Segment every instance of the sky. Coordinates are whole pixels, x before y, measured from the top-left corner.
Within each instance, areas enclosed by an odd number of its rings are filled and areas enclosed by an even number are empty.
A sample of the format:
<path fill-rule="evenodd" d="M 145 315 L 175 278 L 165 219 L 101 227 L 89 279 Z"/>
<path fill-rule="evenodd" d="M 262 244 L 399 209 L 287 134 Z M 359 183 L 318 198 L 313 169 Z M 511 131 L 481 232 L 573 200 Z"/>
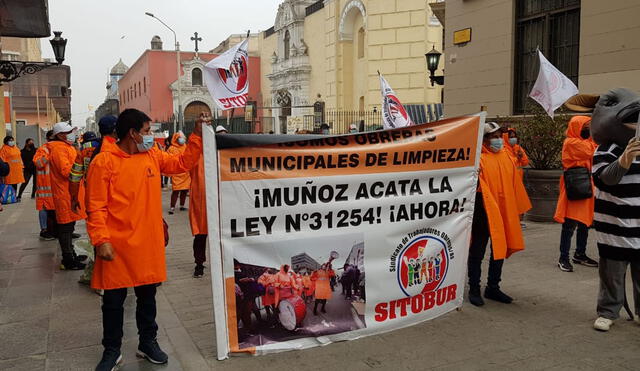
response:
<path fill-rule="evenodd" d="M 64 63 L 71 66 L 72 118 L 75 126 L 83 126 L 87 117 L 93 114 L 89 109 L 89 104 L 95 110 L 105 99 L 109 71 L 121 57 L 126 66 L 131 66 L 144 51 L 150 47 L 150 40 L 155 35 L 159 35 L 163 41 L 163 49 L 174 49 L 174 38 L 172 33 L 156 20 L 145 15 L 148 11 L 161 19 L 176 32 L 181 50 L 193 51 L 194 45 L 190 39 L 196 31 L 203 40 L 198 44 L 201 51 L 207 51 L 214 48 L 231 34 L 263 31 L 273 26 L 280 0 L 181 0 L 48 0 L 51 30 L 62 31 L 62 36 L 68 39 Z M 48 39 L 41 39 L 41 45 L 43 58 L 54 58 Z"/>

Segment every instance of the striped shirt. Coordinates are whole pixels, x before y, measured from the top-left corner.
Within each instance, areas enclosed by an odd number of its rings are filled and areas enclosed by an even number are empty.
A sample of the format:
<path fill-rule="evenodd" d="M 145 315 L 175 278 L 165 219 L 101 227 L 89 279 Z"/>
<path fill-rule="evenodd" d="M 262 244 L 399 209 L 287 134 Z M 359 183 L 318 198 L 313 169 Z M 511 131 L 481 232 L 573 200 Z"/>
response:
<path fill-rule="evenodd" d="M 595 197 L 594 224 L 600 256 L 605 258 L 617 260 L 640 260 L 640 161 L 636 158 L 627 172 L 616 185 L 607 185 L 600 179 L 600 175 L 607 166 L 616 161 L 625 152 L 623 148 L 615 144 L 600 145 L 594 155 L 593 168 L 594 182 L 596 189 Z"/>

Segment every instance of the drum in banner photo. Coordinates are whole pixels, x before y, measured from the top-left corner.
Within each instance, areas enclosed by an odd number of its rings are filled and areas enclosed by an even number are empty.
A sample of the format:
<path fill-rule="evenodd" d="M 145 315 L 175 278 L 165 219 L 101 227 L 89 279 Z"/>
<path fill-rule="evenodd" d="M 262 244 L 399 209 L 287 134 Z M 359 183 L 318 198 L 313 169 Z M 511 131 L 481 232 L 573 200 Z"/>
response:
<path fill-rule="evenodd" d="M 239 246 L 234 249 L 235 290 L 238 343 L 241 349 L 309 337 L 317 337 L 336 334 L 365 328 L 365 306 L 364 235 L 358 233 L 345 235 L 272 243 L 265 243 Z"/>

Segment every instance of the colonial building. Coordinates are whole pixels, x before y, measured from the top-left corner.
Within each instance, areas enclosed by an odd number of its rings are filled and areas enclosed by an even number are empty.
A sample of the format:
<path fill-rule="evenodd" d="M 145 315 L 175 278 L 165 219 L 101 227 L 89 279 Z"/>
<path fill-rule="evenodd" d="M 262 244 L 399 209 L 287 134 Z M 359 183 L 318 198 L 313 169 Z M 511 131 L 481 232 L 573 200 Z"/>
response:
<path fill-rule="evenodd" d="M 125 74 L 128 71 L 129 67 L 120 59 L 116 65 L 114 65 L 110 71 L 109 79 L 106 85 L 107 95 L 104 102 L 95 110 L 95 121 L 98 122 L 103 117 L 109 115 L 113 115 L 117 116 L 120 112 L 119 107 L 119 101 L 120 97 L 119 90 L 119 81 Z"/>
<path fill-rule="evenodd" d="M 264 32 L 261 45 L 263 107 L 271 107 L 270 114 L 278 120 L 282 129 L 290 116 L 308 116 L 313 114 L 313 104 L 321 100 L 327 109 L 363 112 L 378 109 L 381 101 L 378 71 L 384 75 L 405 105 L 423 105 L 433 103 L 441 103 L 441 87 L 430 85 L 426 65 L 425 54 L 434 47 L 441 50 L 443 28 L 424 0 L 285 0 L 280 4 L 273 27 Z"/>
<path fill-rule="evenodd" d="M 176 79 L 177 61 L 176 51 L 162 49 L 162 42 L 158 36 L 154 36 L 151 42 L 151 48 L 146 50 L 121 78 L 118 83 L 119 87 L 118 92 L 121 111 L 128 108 L 136 108 L 148 114 L 157 123 L 169 123 L 175 121 L 177 117 L 178 107 L 182 106 L 182 112 L 186 124 L 194 122 L 203 110 L 213 115 L 217 110 L 203 80 L 204 65 L 219 54 L 184 51 L 180 53 L 180 79 Z M 260 92 L 260 57 L 250 56 L 249 65 L 249 100 L 256 100 Z M 234 116 L 244 116 L 244 109 L 238 109 L 228 113 Z"/>
<path fill-rule="evenodd" d="M 482 106 L 486 107 L 490 115 L 506 115 L 521 114 L 527 111 L 527 97 L 536 79 L 539 68 L 536 49 L 540 49 L 551 62 L 574 82 L 582 93 L 599 94 L 616 87 L 626 87 L 640 91 L 640 42 L 638 38 L 640 31 L 640 1 L 559 0 L 555 1 L 525 0 L 516 1 L 508 0 L 447 0 L 434 6 L 446 27 L 445 80 L 445 91 L 447 115 L 459 115 L 479 111 Z M 455 38 L 458 30 L 468 30 L 469 38 Z"/>

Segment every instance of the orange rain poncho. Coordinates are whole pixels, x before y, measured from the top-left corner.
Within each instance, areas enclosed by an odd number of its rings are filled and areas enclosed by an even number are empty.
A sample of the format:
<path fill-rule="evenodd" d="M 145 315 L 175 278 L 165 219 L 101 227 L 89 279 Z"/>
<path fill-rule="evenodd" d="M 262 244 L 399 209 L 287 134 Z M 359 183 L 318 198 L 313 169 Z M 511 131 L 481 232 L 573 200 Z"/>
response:
<path fill-rule="evenodd" d="M 191 183 L 189 199 L 189 218 L 191 227 L 192 235 L 208 235 L 208 231 L 206 205 L 205 178 L 204 171 L 204 159 L 202 155 L 197 164 L 191 169 L 190 173 Z"/>
<path fill-rule="evenodd" d="M 295 288 L 295 282 L 294 278 L 284 271 L 284 267 L 281 267 L 280 271 L 275 274 L 275 285 L 276 289 L 275 302 L 276 306 L 280 304 L 280 300 L 293 296 L 293 291 Z"/>
<path fill-rule="evenodd" d="M 265 287 L 265 295 L 262 296 L 262 306 L 268 306 L 276 304 L 276 291 L 274 286 L 275 282 L 275 275 L 266 272 L 258 278 L 258 283 Z"/>
<path fill-rule="evenodd" d="M 47 142 L 37 149 L 33 159 L 36 169 L 36 183 L 37 187 L 36 194 L 36 210 L 55 210 L 55 206 L 53 198 L 50 175 L 50 166 L 49 159 L 50 151 Z"/>
<path fill-rule="evenodd" d="M 315 284 L 315 299 L 331 299 L 332 293 L 330 285 L 330 278 L 336 274 L 331 270 L 319 269 L 312 274 L 311 279 Z"/>
<path fill-rule="evenodd" d="M 562 161 L 564 170 L 574 167 L 586 167 L 591 173 L 593 156 L 597 146 L 591 138 L 587 139 L 583 139 L 580 135 L 581 131 L 586 124 L 591 121 L 591 118 L 586 116 L 574 116 L 569 122 L 562 151 Z M 568 200 L 565 189 L 564 178 L 560 177 L 560 191 L 556 211 L 553 219 L 560 223 L 564 223 L 566 218 L 578 221 L 588 226 L 592 226 L 594 215 L 594 196 L 588 199 L 578 200 Z"/>
<path fill-rule="evenodd" d="M 25 182 L 24 173 L 23 174 L 24 165 L 22 161 L 21 154 L 20 150 L 15 146 L 12 147 L 7 145 L 3 145 L 0 149 L 0 157 L 3 161 L 8 163 L 10 170 L 9 174 L 4 178 L 4 184 L 20 184 Z"/>
<path fill-rule="evenodd" d="M 172 187 L 172 191 L 189 190 L 191 181 L 190 176 L 188 171 L 183 173 L 175 174 L 171 176 Z M 184 134 L 180 133 L 175 133 L 172 138 L 171 145 L 167 152 L 172 155 L 178 155 L 184 153 L 187 147 L 186 144 L 179 144 L 177 139 L 181 137 L 185 138 Z"/>
<path fill-rule="evenodd" d="M 304 290 L 306 296 L 309 297 L 314 295 L 315 287 L 315 282 L 312 281 L 310 276 L 308 275 L 304 275 L 302 279 Z"/>
<path fill-rule="evenodd" d="M 516 165 L 516 166 L 520 168 L 529 165 L 529 160 L 527 155 L 523 148 L 518 144 L 512 146 L 509 142 L 509 131 L 513 131 L 515 134 L 515 129 L 511 128 L 508 128 L 508 132 L 503 134 L 504 147 L 507 151 Z"/>
<path fill-rule="evenodd" d="M 106 147 L 92 160 L 87 181 L 89 217 L 87 223 L 87 229 L 93 246 L 99 246 L 108 242 L 112 244 L 115 254 L 114 261 L 96 260 L 91 283 L 93 289 L 112 289 L 133 287 L 166 281 L 165 247 L 162 214 L 162 200 L 161 189 L 158 185 L 161 172 L 171 174 L 186 172 L 194 166 L 202 152 L 202 139 L 198 136 L 192 134 L 190 144 L 182 155 L 172 155 L 154 148 L 145 153 L 127 154 L 116 145 Z"/>
<path fill-rule="evenodd" d="M 483 146 L 480 162 L 479 190 L 482 194 L 484 205 L 487 215 L 494 259 L 498 260 L 507 258 L 515 252 L 525 249 L 520 222 L 520 216 L 532 207 L 520 176 L 518 176 L 517 168 L 505 149 L 495 153 Z"/>
<path fill-rule="evenodd" d="M 56 140 L 49 143 L 48 144 L 51 151 L 50 158 L 51 171 L 50 175 L 52 186 L 57 222 L 60 224 L 65 224 L 81 220 L 86 218 L 84 199 L 84 185 L 80 184 L 78 198 L 80 205 L 78 212 L 73 212 L 71 208 L 71 196 L 69 190 L 69 176 L 78 152 L 76 148 L 65 142 Z"/>

